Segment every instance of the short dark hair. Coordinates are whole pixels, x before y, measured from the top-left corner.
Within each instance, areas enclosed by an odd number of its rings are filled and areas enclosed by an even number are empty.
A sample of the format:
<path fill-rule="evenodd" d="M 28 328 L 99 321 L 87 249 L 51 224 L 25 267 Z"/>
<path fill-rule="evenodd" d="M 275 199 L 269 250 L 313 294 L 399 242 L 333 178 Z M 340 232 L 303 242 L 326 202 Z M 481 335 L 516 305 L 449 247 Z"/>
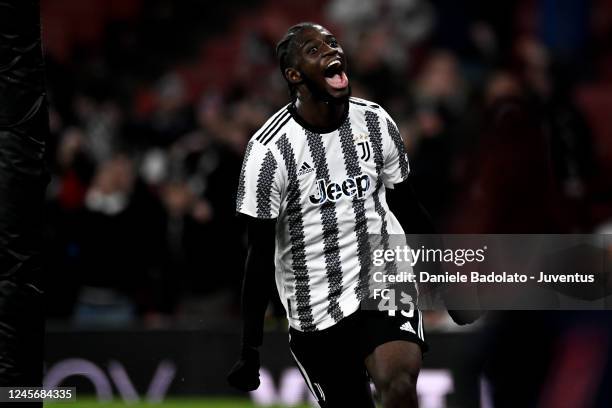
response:
<path fill-rule="evenodd" d="M 287 81 L 292 98 L 296 96 L 296 91 L 295 86 L 288 81 L 285 75 L 285 69 L 294 65 L 295 64 L 296 48 L 296 41 L 297 37 L 301 31 L 307 28 L 312 28 L 321 25 L 311 22 L 301 22 L 290 27 L 280 41 L 276 44 L 276 52 L 278 59 L 280 69 L 284 79 Z"/>

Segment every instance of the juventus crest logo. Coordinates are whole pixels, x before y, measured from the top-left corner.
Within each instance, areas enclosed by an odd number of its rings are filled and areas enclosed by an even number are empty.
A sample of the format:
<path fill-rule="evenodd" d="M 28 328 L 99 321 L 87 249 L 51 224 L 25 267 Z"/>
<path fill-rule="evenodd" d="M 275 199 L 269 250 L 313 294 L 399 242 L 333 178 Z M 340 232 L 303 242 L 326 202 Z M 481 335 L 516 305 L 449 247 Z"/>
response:
<path fill-rule="evenodd" d="M 359 146 L 361 150 L 361 154 L 360 158 L 364 161 L 368 161 L 371 155 L 371 151 L 369 141 L 363 141 L 365 142 L 361 142 L 357 143 L 357 146 Z"/>
<path fill-rule="evenodd" d="M 355 136 L 354 137 L 354 141 L 359 148 L 360 152 L 360 159 L 364 161 L 368 161 L 371 155 L 371 149 L 369 141 L 369 136 L 366 134 L 360 134 Z"/>

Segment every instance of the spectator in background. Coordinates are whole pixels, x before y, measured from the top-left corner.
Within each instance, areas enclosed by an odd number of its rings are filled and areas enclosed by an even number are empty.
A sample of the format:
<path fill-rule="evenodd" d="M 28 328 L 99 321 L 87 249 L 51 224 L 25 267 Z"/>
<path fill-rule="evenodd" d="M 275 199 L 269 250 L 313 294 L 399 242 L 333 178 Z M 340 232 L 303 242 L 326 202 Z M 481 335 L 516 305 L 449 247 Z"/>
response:
<path fill-rule="evenodd" d="M 77 95 L 74 100 L 73 106 L 79 126 L 83 129 L 84 142 L 87 150 L 95 162 L 101 162 L 110 158 L 118 146 L 122 145 L 123 141 L 119 138 L 118 131 L 121 125 L 122 115 L 120 108 L 116 103 L 110 100 L 99 102 L 91 97 L 83 95 Z"/>
<path fill-rule="evenodd" d="M 593 178 L 597 171 L 590 131 L 583 116 L 576 107 L 572 100 L 574 86 L 572 77 L 568 75 L 567 65 L 559 61 L 553 61 L 549 52 L 536 38 L 527 36 L 518 39 L 515 46 L 516 58 L 529 94 L 542 109 L 543 120 L 550 142 L 554 173 L 558 187 L 567 201 L 573 208 L 576 224 L 572 229 L 578 232 L 590 227 L 586 208 L 589 192 L 592 187 Z"/>
<path fill-rule="evenodd" d="M 424 206 L 431 212 L 432 218 L 441 224 L 454 190 L 451 172 L 455 158 L 455 146 L 461 142 L 457 129 L 461 118 L 466 109 L 468 94 L 468 88 L 461 78 L 457 61 L 454 55 L 446 51 L 438 51 L 432 53 L 427 59 L 415 84 L 412 96 L 414 107 L 414 117 L 417 141 L 415 143 L 412 176 L 416 191 L 418 191 Z"/>
<path fill-rule="evenodd" d="M 54 188 L 57 195 L 58 203 L 61 208 L 66 211 L 70 211 L 80 208 L 83 204 L 87 187 L 92 179 L 96 161 L 90 155 L 86 146 L 85 136 L 82 130 L 76 127 L 70 127 L 65 130 L 61 136 L 60 142 L 58 146 L 56 159 L 57 171 L 60 177 L 55 182 Z"/>
<path fill-rule="evenodd" d="M 54 174 L 47 192 L 45 239 L 46 243 L 45 250 L 46 268 L 55 272 L 54 279 L 47 279 L 48 297 L 48 317 L 65 317 L 72 314 L 83 269 L 80 259 L 82 229 L 81 216 L 88 187 L 94 175 L 96 164 L 87 151 L 85 144 L 85 137 L 81 129 L 77 127 L 68 127 L 60 134 L 54 157 L 51 157 L 51 166 Z"/>
<path fill-rule="evenodd" d="M 154 94 L 154 109 L 146 116 L 135 123 L 132 132 L 137 132 L 133 136 L 134 140 L 139 147 L 145 146 L 152 146 L 167 147 L 173 143 L 180 137 L 194 128 L 193 109 L 188 102 L 184 81 L 180 76 L 174 73 L 168 73 L 155 83 Z"/>
<path fill-rule="evenodd" d="M 567 231 L 567 219 L 563 202 L 554 183 L 548 138 L 543 131 L 541 111 L 526 98 L 523 91 L 518 96 L 514 94 L 517 90 L 511 78 L 502 74 L 492 77 L 487 93 L 489 104 L 486 108 L 486 120 L 479 148 L 473 159 L 474 165 L 467 191 L 459 203 L 459 210 L 456 212 L 452 230 L 459 233 L 550 233 Z"/>
<path fill-rule="evenodd" d="M 498 222 L 486 210 L 476 215 L 470 206 L 494 206 L 483 197 L 516 189 L 538 201 L 543 191 L 528 191 L 531 179 L 487 174 L 513 161 L 522 169 L 526 158 L 504 150 L 504 143 L 536 147 L 528 168 L 541 167 L 534 154 L 551 155 L 554 172 L 547 185 L 562 192 L 574 214 L 589 214 L 593 185 L 601 171 L 595 162 L 589 127 L 573 102 L 576 79 L 609 77 L 609 8 L 603 3 L 578 5 L 563 4 L 556 15 L 550 1 L 493 3 L 480 0 L 463 4 L 446 0 L 378 0 L 374 1 L 330 0 L 299 8 L 267 7 L 227 15 L 237 24 L 219 24 L 219 36 L 212 36 L 208 25 L 192 25 L 184 43 L 169 48 L 160 44 L 159 27 L 181 26 L 180 6 L 171 6 L 161 18 L 155 5 L 144 2 L 132 10 L 143 26 L 123 22 L 97 34 L 100 43 L 72 50 L 70 43 L 48 48 L 65 52 L 50 57 L 51 123 L 58 144 L 50 143 L 53 177 L 48 200 L 50 264 L 76 286 L 65 289 L 57 314 L 69 314 L 80 283 L 99 275 L 101 271 L 85 267 L 102 254 L 88 228 L 99 222 L 109 244 L 105 254 L 120 253 L 125 230 L 136 252 L 110 267 L 112 277 L 138 253 L 142 255 L 126 281 L 99 283 L 127 298 L 129 320 L 141 313 L 154 319 L 202 309 L 201 303 L 228 289 L 238 292 L 240 278 L 236 261 L 242 253 L 223 262 L 216 255 L 229 246 L 244 251 L 242 230 L 233 213 L 235 184 L 247 139 L 286 98 L 285 84 L 278 77 L 272 41 L 299 12 L 323 13 L 337 25 L 352 61 L 352 93 L 388 106 L 400 125 L 413 167 L 412 182 L 442 232 L 470 227 L 485 228 Z M 531 141 L 493 132 L 486 126 L 493 111 L 515 106 L 510 101 L 526 103 L 544 125 L 544 134 L 534 133 Z M 583 51 L 588 35 L 585 17 L 594 8 L 596 39 Z M 597 55 L 597 67 L 571 63 L 591 54 Z M 588 217 L 574 221 L 573 230 L 586 230 L 592 225 Z M 559 201 L 547 200 L 537 211 L 546 212 L 559 207 Z M 149 59 L 134 50 L 156 50 Z M 189 55 L 189 61 L 176 62 L 178 55 Z M 563 33 L 563 22 L 577 22 Z M 247 80 L 254 71 L 262 81 Z M 176 286 L 169 283 L 174 273 L 179 278 Z M 609 218 L 609 205 L 599 218 Z M 523 191 L 512 183 L 524 182 Z M 568 35 L 569 43 L 556 40 Z M 118 212 L 106 213 L 114 204 Z M 461 227 L 452 220 L 464 219 Z M 495 185 L 504 182 L 507 190 Z M 116 153 L 129 152 L 129 158 Z"/>
<path fill-rule="evenodd" d="M 143 278 L 141 258 L 144 254 L 137 228 L 138 210 L 133 204 L 132 197 L 134 182 L 133 162 L 125 156 L 116 156 L 100 164 L 85 197 L 85 207 L 81 217 L 81 226 L 80 233 L 82 270 L 79 277 L 82 286 L 79 292 L 74 318 L 76 325 L 122 325 L 132 322 L 136 315 L 136 291 Z"/>

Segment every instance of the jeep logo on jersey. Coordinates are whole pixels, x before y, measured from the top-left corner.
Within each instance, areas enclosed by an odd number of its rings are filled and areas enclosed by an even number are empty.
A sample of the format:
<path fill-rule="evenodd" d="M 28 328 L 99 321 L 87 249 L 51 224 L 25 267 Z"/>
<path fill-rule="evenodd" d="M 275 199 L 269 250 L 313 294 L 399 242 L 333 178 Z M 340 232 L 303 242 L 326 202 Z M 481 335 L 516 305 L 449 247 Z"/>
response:
<path fill-rule="evenodd" d="M 318 189 L 317 194 L 314 194 L 309 197 L 311 203 L 318 205 L 325 203 L 328 200 L 334 203 L 344 196 L 349 197 L 355 196 L 359 199 L 362 199 L 370 186 L 370 178 L 366 175 L 361 175 L 356 177 L 349 177 L 340 184 L 333 182 L 326 184 L 325 179 L 320 179 L 316 182 Z"/>

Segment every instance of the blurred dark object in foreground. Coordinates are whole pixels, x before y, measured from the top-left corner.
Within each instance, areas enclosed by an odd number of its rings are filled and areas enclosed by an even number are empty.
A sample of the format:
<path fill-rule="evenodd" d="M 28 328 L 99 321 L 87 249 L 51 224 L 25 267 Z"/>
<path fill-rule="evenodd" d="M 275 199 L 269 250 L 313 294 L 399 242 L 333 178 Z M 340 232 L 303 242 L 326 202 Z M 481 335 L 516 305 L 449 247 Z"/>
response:
<path fill-rule="evenodd" d="M 48 113 L 44 80 L 44 66 L 42 56 L 39 1 L 8 0 L 0 2 L 0 282 L 0 386 L 42 386 L 44 324 L 41 259 L 43 199 L 48 178 L 44 160 L 45 144 L 48 138 Z M 2 403 L 2 406 L 42 407 L 42 403 L 22 404 Z"/>

